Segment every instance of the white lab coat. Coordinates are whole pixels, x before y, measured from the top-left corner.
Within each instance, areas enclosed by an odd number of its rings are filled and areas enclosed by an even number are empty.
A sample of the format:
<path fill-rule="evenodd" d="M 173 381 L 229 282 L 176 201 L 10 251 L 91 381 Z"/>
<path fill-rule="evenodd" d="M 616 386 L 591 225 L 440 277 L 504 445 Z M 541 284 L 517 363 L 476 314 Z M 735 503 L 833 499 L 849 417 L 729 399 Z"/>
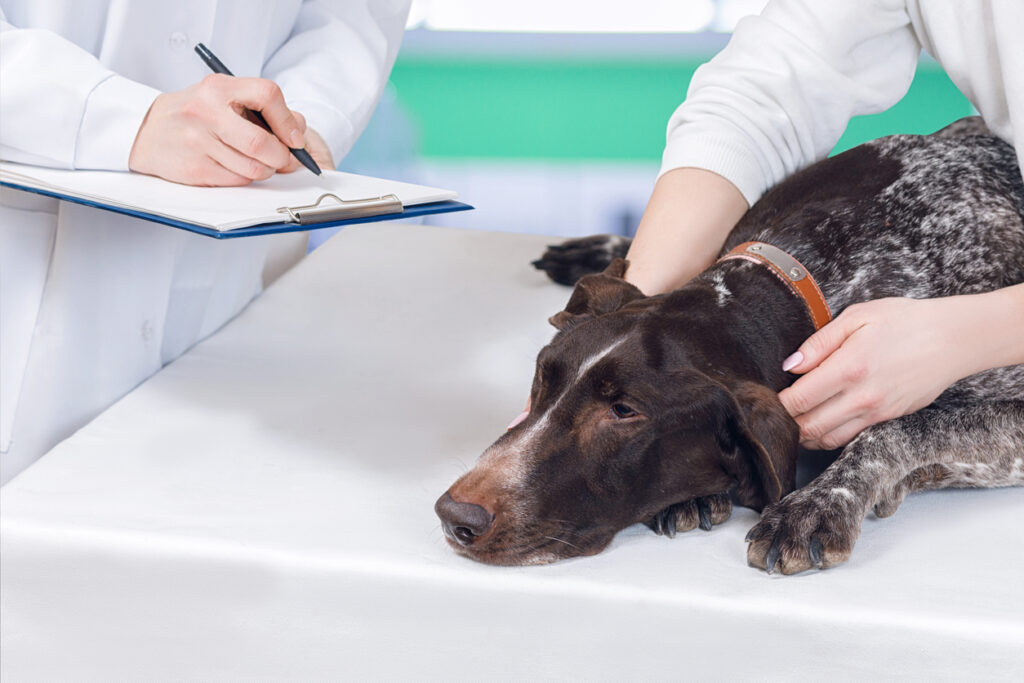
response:
<path fill-rule="evenodd" d="M 238 76 L 262 76 L 278 82 L 290 107 L 302 113 L 329 144 L 336 160 L 343 158 L 370 117 L 394 62 L 408 10 L 408 0 L 173 0 L 0 0 L 0 159 L 57 167 L 125 170 L 136 131 L 157 94 L 186 88 L 210 72 L 193 51 L 194 43 L 205 42 Z M 264 262 L 281 237 L 219 241 L 120 215 L 4 189 L 0 194 L 0 483 L 7 480 L 135 386 L 237 314 L 261 290 Z"/>
<path fill-rule="evenodd" d="M 970 0 L 863 0 L 859 1 L 773 0 L 760 15 L 740 20 L 727 47 L 694 74 L 685 100 L 669 121 L 661 174 L 676 168 L 697 166 L 729 179 L 752 205 L 768 188 L 830 153 L 853 116 L 881 112 L 895 104 L 910 87 L 922 47 L 930 53 L 983 117 L 991 132 L 1015 146 L 1019 162 L 1024 166 L 1024 58 L 1020 37 L 1024 24 L 1024 3 L 1018 1 Z"/>

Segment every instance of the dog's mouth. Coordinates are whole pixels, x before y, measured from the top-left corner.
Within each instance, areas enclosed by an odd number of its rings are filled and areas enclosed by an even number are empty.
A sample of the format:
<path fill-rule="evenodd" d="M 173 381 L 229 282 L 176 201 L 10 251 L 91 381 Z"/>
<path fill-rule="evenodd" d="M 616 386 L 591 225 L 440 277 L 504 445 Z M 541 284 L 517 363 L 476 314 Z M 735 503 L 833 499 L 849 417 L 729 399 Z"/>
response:
<path fill-rule="evenodd" d="M 456 553 L 473 560 L 487 564 L 503 566 L 528 566 L 548 564 L 567 559 L 598 554 L 607 546 L 611 538 L 598 542 L 585 542 L 579 539 L 574 542 L 561 537 L 542 533 L 528 537 L 504 539 L 496 536 L 497 542 L 484 542 L 468 546 L 446 533 L 446 540 Z"/>
<path fill-rule="evenodd" d="M 602 551 L 614 537 L 614 531 L 595 529 L 582 529 L 569 521 L 552 521 L 530 520 L 521 514 L 509 513 L 492 514 L 479 505 L 456 502 L 447 491 L 437 502 L 435 506 L 447 542 L 456 553 L 482 563 L 507 566 L 540 565 L 574 557 L 594 555 Z"/>

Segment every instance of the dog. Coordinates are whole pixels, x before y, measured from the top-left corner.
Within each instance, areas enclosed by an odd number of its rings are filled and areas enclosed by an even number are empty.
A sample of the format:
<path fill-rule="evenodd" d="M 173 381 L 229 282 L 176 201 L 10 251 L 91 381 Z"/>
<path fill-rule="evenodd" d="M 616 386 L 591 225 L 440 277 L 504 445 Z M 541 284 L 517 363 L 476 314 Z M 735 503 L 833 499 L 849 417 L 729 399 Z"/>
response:
<path fill-rule="evenodd" d="M 531 565 L 598 553 L 625 527 L 642 522 L 661 535 L 714 526 L 729 518 L 733 502 L 762 512 L 746 539 L 748 564 L 762 570 L 787 574 L 836 566 L 849 558 L 865 515 L 891 516 L 909 492 L 950 487 L 992 487 L 1024 484 L 1024 365 L 989 370 L 958 381 L 925 409 L 865 429 L 813 482 L 794 490 L 799 430 L 776 395 L 795 380 L 781 364 L 815 329 L 807 307 L 768 267 L 742 259 L 720 260 L 679 290 L 649 298 L 623 279 L 627 239 L 592 237 L 551 248 L 536 265 L 561 282 L 578 281 L 565 309 L 549 319 L 558 331 L 537 357 L 529 414 L 488 447 L 473 468 L 455 482 L 434 505 L 450 547 L 471 559 L 499 565 Z M 1013 148 L 991 134 L 975 116 L 928 136 L 896 135 L 866 143 L 807 168 L 771 189 L 747 212 L 727 238 L 723 254 L 746 242 L 763 243 L 784 250 L 812 273 L 832 312 L 884 297 L 927 298 L 984 292 L 1024 282 L 1024 185 Z"/>

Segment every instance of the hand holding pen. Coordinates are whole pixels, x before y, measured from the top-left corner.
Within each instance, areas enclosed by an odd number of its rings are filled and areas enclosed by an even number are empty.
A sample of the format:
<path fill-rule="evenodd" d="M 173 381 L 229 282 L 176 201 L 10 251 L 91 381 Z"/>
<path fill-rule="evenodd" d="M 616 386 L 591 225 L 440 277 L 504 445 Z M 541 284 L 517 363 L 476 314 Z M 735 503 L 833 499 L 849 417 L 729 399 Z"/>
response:
<path fill-rule="evenodd" d="M 285 138 L 278 134 L 278 139 L 291 142 L 290 151 L 305 167 L 317 175 L 321 175 L 320 169 L 303 146 L 297 135 L 298 131 L 288 131 Z M 200 43 L 195 46 L 195 51 L 214 73 L 230 76 L 235 75 L 204 45 Z M 274 132 L 269 124 L 258 110 L 252 110 L 248 112 L 255 118 L 256 122 L 269 132 Z"/>
<path fill-rule="evenodd" d="M 224 74 L 212 74 L 195 85 L 180 91 L 162 94 L 155 99 L 137 133 L 129 159 L 129 166 L 132 170 L 153 175 L 184 184 L 215 186 L 236 186 L 268 178 L 278 172 L 290 172 L 300 166 L 290 147 L 305 153 L 302 147 L 308 143 L 308 153 L 327 168 L 334 168 L 329 149 L 316 132 L 308 128 L 301 114 L 289 110 L 278 86 L 268 79 L 235 77 Z M 267 128 L 244 116 L 250 112 L 259 114 Z"/>

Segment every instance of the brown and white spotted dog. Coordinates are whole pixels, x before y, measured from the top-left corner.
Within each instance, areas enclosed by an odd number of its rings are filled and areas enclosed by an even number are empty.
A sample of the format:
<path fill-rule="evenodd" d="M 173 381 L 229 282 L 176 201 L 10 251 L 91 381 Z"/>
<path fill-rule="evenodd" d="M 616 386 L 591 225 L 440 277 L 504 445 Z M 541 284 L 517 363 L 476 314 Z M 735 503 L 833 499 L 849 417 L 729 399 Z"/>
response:
<path fill-rule="evenodd" d="M 794 492 L 799 431 L 776 397 L 794 378 L 780 369 L 784 360 L 814 331 L 806 307 L 767 267 L 742 260 L 719 261 L 682 289 L 650 298 L 623 280 L 626 242 L 587 237 L 549 251 L 537 265 L 564 282 L 610 263 L 605 272 L 580 279 L 565 309 L 550 319 L 559 331 L 538 357 L 528 417 L 498 439 L 435 505 L 452 548 L 470 558 L 494 564 L 535 564 L 600 552 L 619 530 L 640 521 L 665 535 L 725 521 L 734 502 L 764 512 L 747 537 L 750 565 L 783 574 L 833 566 L 848 559 L 867 512 L 889 517 L 909 492 L 948 487 L 992 487 L 1024 484 L 1024 365 L 986 371 L 957 382 L 926 409 L 865 429 L 814 481 Z M 863 145 L 812 166 L 771 190 L 746 214 L 727 239 L 725 252 L 746 241 L 764 241 L 790 253 L 814 274 L 834 314 L 864 301 L 886 297 L 935 297 L 982 292 L 1024 282 L 1024 187 L 1013 148 L 994 137 L 977 118 L 962 120 L 930 136 L 892 136 Z"/>

